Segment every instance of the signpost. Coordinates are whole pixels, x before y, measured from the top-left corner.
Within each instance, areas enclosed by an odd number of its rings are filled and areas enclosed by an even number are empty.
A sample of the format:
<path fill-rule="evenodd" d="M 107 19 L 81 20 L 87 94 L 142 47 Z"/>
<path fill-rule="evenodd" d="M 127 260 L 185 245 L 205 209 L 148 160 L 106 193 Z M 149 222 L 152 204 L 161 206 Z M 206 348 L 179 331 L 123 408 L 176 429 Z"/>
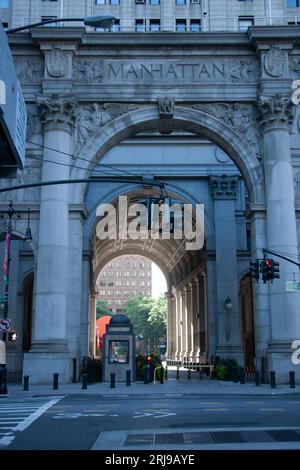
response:
<path fill-rule="evenodd" d="M 6 332 L 10 330 L 11 324 L 11 320 L 7 318 L 2 318 L 4 319 L 0 319 L 0 331 L 2 332 Z"/>
<path fill-rule="evenodd" d="M 300 289 L 300 282 L 288 281 L 286 283 L 286 291 L 298 291 L 299 293 Z"/>

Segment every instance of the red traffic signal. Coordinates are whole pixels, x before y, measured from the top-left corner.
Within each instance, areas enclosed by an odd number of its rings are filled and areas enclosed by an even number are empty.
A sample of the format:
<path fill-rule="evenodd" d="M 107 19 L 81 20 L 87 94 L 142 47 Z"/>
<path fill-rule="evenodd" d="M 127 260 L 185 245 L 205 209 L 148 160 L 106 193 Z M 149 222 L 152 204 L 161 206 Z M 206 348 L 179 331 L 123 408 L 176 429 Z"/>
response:
<path fill-rule="evenodd" d="M 153 358 L 152 354 L 150 354 L 146 356 L 146 359 L 147 363 L 151 363 Z"/>

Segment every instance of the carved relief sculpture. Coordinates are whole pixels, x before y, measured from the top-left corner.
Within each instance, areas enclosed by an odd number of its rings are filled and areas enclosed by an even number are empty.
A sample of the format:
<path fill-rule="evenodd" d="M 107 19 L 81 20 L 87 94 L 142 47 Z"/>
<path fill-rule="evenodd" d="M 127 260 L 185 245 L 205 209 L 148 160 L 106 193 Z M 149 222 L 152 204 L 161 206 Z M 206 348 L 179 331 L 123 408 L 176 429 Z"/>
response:
<path fill-rule="evenodd" d="M 264 95 L 260 96 L 258 103 L 259 108 L 260 112 L 261 123 L 263 126 L 275 124 L 286 124 L 290 125 L 293 121 L 294 111 L 290 95 L 285 95 L 278 93 L 273 95 Z"/>
<path fill-rule="evenodd" d="M 264 65 L 265 70 L 269 76 L 276 78 L 282 77 L 285 73 L 287 62 L 287 57 L 285 52 L 281 50 L 278 46 L 272 46 L 265 56 Z"/>
<path fill-rule="evenodd" d="M 73 95 L 62 95 L 54 94 L 52 95 L 37 95 L 37 105 L 40 111 L 41 123 L 48 128 L 63 128 L 69 131 L 75 126 L 75 115 L 76 101 Z"/>
<path fill-rule="evenodd" d="M 67 56 L 58 48 L 54 48 L 53 50 L 47 53 L 46 58 L 46 68 L 49 75 L 54 78 L 60 78 L 65 76 L 66 72 L 67 64 L 66 59 L 67 61 Z"/>
<path fill-rule="evenodd" d="M 169 134 L 172 132 L 173 128 L 173 118 L 174 112 L 175 102 L 174 98 L 166 96 L 158 99 L 159 115 L 159 132 L 162 134 Z"/>

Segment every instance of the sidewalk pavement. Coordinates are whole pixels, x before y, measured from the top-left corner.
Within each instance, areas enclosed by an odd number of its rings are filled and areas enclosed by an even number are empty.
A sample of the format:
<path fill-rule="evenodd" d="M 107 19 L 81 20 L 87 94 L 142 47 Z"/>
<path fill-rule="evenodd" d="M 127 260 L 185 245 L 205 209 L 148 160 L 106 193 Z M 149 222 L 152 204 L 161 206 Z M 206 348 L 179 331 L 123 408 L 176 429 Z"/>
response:
<path fill-rule="evenodd" d="M 54 390 L 52 385 L 29 385 L 29 391 L 23 391 L 23 386 L 20 384 L 8 384 L 8 395 L 0 395 L 0 402 L 6 398 L 19 398 L 43 396 L 79 395 L 120 396 L 124 397 L 139 396 L 168 396 L 173 397 L 185 395 L 251 395 L 255 396 L 260 395 L 265 395 L 269 396 L 300 393 L 300 385 L 296 385 L 295 389 L 291 389 L 288 384 L 284 385 L 277 385 L 276 388 L 271 388 L 269 384 L 262 384 L 256 387 L 254 383 L 239 384 L 228 381 L 224 381 L 205 379 L 201 380 L 194 378 L 192 380 L 171 378 L 163 384 L 159 382 L 155 383 L 145 384 L 142 382 L 135 382 L 128 386 L 124 383 L 116 383 L 114 388 L 110 388 L 110 383 L 100 383 L 88 384 L 87 389 L 83 391 L 81 383 L 71 384 L 59 384 L 58 390 Z"/>

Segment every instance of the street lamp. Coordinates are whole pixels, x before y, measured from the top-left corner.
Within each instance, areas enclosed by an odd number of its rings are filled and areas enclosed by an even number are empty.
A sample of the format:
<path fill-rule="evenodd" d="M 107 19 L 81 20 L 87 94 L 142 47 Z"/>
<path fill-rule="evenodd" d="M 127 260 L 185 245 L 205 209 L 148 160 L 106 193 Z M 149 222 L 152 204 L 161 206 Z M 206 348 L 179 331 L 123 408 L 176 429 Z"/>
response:
<path fill-rule="evenodd" d="M 14 212 L 12 200 L 7 211 L 2 213 L 0 217 L 0 222 L 2 222 L 2 227 L 6 233 L 5 240 L 5 250 L 3 268 L 3 278 L 5 289 L 4 288 L 3 307 L 3 317 L 1 320 L 5 325 L 5 321 L 8 317 L 8 304 L 9 282 L 10 254 L 10 248 L 12 236 L 12 232 L 16 226 L 16 222 L 22 219 L 22 214 Z M 6 377 L 7 372 L 6 363 L 2 363 L 0 366 L 0 394 L 7 394 L 7 390 Z M 30 225 L 30 210 L 28 207 L 27 214 L 27 225 L 26 234 L 23 241 L 28 241 L 32 240 Z M 3 332 L 2 339 L 5 346 L 7 334 L 5 328 Z"/>
<path fill-rule="evenodd" d="M 5 30 L 7 34 L 21 31 L 48 24 L 54 23 L 65 22 L 65 21 L 70 22 L 77 21 L 75 22 L 82 21 L 85 25 L 89 26 L 100 27 L 106 29 L 110 28 L 114 23 L 116 19 L 113 15 L 98 15 L 96 16 L 92 16 L 76 18 L 73 17 L 69 18 L 54 18 L 45 20 L 35 23 L 25 25 L 20 27 L 8 29 Z"/>

